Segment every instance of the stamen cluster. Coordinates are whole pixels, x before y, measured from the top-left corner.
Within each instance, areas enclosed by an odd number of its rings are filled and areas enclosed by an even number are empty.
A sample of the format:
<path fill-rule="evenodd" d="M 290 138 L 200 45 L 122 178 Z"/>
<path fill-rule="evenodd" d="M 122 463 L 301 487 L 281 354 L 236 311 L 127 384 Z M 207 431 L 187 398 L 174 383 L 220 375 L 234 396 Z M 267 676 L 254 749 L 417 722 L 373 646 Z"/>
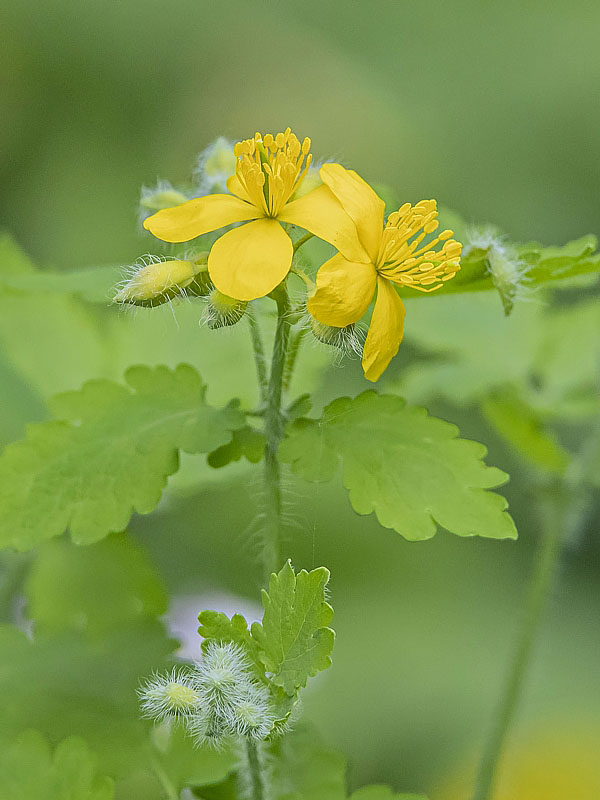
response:
<path fill-rule="evenodd" d="M 254 205 L 262 209 L 267 217 L 276 217 L 291 196 L 295 192 L 310 166 L 313 157 L 309 154 L 312 141 L 307 137 L 301 143 L 288 127 L 284 133 L 262 135 L 257 132 L 253 139 L 242 140 L 235 145 L 234 152 L 237 158 L 236 173 L 243 188 Z"/>
<path fill-rule="evenodd" d="M 439 226 L 436 200 L 424 200 L 413 206 L 406 202 L 399 210 L 390 214 L 383 233 L 376 265 L 378 272 L 396 284 L 409 287 L 424 292 L 431 292 L 441 288 L 444 282 L 451 279 L 460 270 L 460 256 L 463 245 L 451 238 L 454 233 L 450 230 L 444 230 L 422 247 L 417 249 L 419 245 L 428 234 L 434 233 Z M 436 251 L 432 248 L 443 241 L 442 248 Z"/>

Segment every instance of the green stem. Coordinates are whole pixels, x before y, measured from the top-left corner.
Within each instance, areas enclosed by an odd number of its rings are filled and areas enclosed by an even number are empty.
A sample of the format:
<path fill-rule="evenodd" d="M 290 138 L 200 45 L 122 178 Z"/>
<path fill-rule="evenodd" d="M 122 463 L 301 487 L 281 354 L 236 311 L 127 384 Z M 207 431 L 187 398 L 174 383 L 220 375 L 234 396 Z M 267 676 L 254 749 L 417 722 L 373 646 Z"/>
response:
<path fill-rule="evenodd" d="M 170 780 L 166 773 L 157 761 L 153 760 L 152 766 L 156 775 L 159 780 L 168 800 L 179 800 L 179 793 L 176 788 Z"/>
<path fill-rule="evenodd" d="M 284 391 L 288 389 L 293 373 L 302 341 L 307 331 L 306 327 L 301 327 L 294 335 L 291 340 L 285 365 L 283 379 L 283 389 Z"/>
<path fill-rule="evenodd" d="M 265 434 L 266 438 L 264 472 L 264 523 L 263 527 L 264 539 L 263 558 L 265 577 L 267 584 L 271 573 L 278 570 L 281 565 L 282 507 L 282 496 L 280 478 L 280 469 L 277 453 L 283 433 L 283 420 L 281 408 L 283 381 L 290 331 L 290 322 L 288 318 L 289 300 L 286 288 L 281 286 L 274 295 L 278 310 L 277 324 L 274 342 L 265 416 Z"/>
<path fill-rule="evenodd" d="M 262 772 L 260 764 L 256 742 L 250 739 L 246 739 L 246 748 L 251 784 L 251 794 L 252 800 L 264 800 L 265 793 L 263 785 Z"/>
<path fill-rule="evenodd" d="M 545 606 L 552 584 L 560 554 L 563 535 L 563 524 L 567 516 L 564 504 L 565 498 L 560 486 L 550 490 L 547 501 L 542 507 L 542 529 L 527 598 L 523 623 L 493 722 L 480 763 L 473 800 L 491 800 L 498 766 L 519 701 Z"/>
<path fill-rule="evenodd" d="M 254 355 L 258 382 L 260 399 L 262 403 L 266 403 L 267 399 L 268 383 L 267 366 L 261 334 L 258 322 L 253 308 L 249 304 L 246 314 L 249 324 Z"/>

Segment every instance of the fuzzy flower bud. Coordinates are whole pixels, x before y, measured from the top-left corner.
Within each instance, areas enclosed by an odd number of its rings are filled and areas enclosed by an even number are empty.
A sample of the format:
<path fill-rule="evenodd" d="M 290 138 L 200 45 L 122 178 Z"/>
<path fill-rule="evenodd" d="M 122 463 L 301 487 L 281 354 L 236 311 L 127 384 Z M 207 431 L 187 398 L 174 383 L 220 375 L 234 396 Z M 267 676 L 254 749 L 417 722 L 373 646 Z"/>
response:
<path fill-rule="evenodd" d="M 487 266 L 495 287 L 499 294 L 503 305 L 505 315 L 509 315 L 513 308 L 516 301 L 524 299 L 528 295 L 527 278 L 527 264 L 520 259 L 512 246 L 493 227 L 489 226 L 482 229 L 471 230 L 468 234 L 465 253 L 478 249 L 486 251 Z"/>
<path fill-rule="evenodd" d="M 203 317 L 202 322 L 208 326 L 211 330 L 234 325 L 240 321 L 244 315 L 247 307 L 247 302 L 240 301 L 230 297 L 213 288 L 207 299 L 208 300 Z"/>
<path fill-rule="evenodd" d="M 187 201 L 189 197 L 181 191 L 177 189 L 168 181 L 161 180 L 153 187 L 142 186 L 139 204 L 139 213 L 140 223 L 144 221 L 147 217 L 155 213 L 160 210 L 173 207 L 181 204 Z"/>
<path fill-rule="evenodd" d="M 194 174 L 198 183 L 198 189 L 203 194 L 227 192 L 226 180 L 236 172 L 236 160 L 233 143 L 223 137 L 219 137 L 198 155 Z"/>
<path fill-rule="evenodd" d="M 143 715 L 159 721 L 167 719 L 183 719 L 198 710 L 200 698 L 189 677 L 181 671 L 174 669 L 171 673 L 165 676 L 156 675 L 138 690 Z"/>
<path fill-rule="evenodd" d="M 157 259 L 133 266 L 119 287 L 112 301 L 116 303 L 153 307 L 164 303 L 177 297 L 194 296 L 205 296 L 210 290 L 210 282 L 206 266 L 206 256 L 204 255 L 192 260 L 172 260 L 164 261 Z"/>

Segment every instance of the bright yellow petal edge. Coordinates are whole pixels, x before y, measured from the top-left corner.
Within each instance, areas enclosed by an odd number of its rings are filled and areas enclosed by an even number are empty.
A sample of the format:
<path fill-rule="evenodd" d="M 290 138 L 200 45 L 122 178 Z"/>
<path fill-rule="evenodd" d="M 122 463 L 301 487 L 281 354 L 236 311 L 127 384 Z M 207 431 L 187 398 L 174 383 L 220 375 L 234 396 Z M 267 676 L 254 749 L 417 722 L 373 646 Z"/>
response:
<path fill-rule="evenodd" d="M 338 164 L 325 164 L 320 171 L 323 182 L 336 197 L 355 223 L 363 248 L 369 255 L 371 272 L 359 269 L 363 265 L 349 262 L 339 254 L 325 263 L 317 273 L 317 288 L 307 305 L 309 311 L 320 323 L 341 327 L 358 321 L 370 304 L 377 282 L 377 297 L 364 349 L 363 366 L 365 377 L 372 381 L 378 380 L 398 350 L 404 334 L 405 307 L 393 286 L 405 286 L 426 293 L 436 291 L 460 269 L 461 244 L 453 239 L 452 230 L 445 230 L 435 235 L 423 244 L 423 240 L 436 233 L 439 226 L 436 200 L 422 200 L 413 207 L 409 202 L 388 216 L 387 224 L 383 227 L 384 203 L 369 185 L 357 173 Z"/>

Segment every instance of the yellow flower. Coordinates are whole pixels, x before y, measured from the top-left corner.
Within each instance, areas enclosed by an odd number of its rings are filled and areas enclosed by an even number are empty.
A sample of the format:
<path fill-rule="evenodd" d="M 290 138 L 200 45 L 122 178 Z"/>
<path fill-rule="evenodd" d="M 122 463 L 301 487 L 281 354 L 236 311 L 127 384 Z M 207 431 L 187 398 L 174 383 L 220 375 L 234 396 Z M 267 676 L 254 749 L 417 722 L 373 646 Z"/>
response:
<path fill-rule="evenodd" d="M 231 297 L 245 301 L 265 296 L 284 280 L 290 269 L 293 252 L 292 241 L 280 223 L 290 223 L 301 227 L 332 244 L 350 260 L 366 259 L 352 220 L 328 188 L 322 185 L 295 200 L 289 200 L 299 187 L 311 162 L 309 138 L 300 143 L 289 127 L 284 133 L 260 135 L 237 143 L 235 147 L 236 173 L 226 182 L 231 194 L 213 194 L 191 200 L 173 208 L 162 210 L 145 220 L 144 226 L 159 239 L 170 242 L 183 242 L 230 224 L 242 222 L 248 223 L 228 231 L 215 242 L 209 255 L 208 266 L 211 279 L 218 290 Z"/>
<path fill-rule="evenodd" d="M 461 244 L 451 238 L 453 231 L 445 230 L 423 246 L 419 247 L 424 237 L 438 228 L 436 201 L 424 200 L 413 206 L 407 203 L 390 215 L 384 228 L 384 203 L 367 183 L 355 172 L 336 164 L 325 164 L 320 171 L 323 182 L 338 199 L 354 222 L 367 258 L 351 259 L 341 252 L 323 264 L 316 277 L 317 290 L 308 303 L 308 311 L 321 323 L 341 327 L 357 322 L 367 310 L 376 291 L 377 296 L 363 353 L 363 367 L 366 378 L 376 382 L 397 352 L 403 337 L 405 308 L 393 285 L 405 286 L 426 292 L 437 290 L 460 269 Z M 440 242 L 444 243 L 438 251 L 431 249 Z"/>

